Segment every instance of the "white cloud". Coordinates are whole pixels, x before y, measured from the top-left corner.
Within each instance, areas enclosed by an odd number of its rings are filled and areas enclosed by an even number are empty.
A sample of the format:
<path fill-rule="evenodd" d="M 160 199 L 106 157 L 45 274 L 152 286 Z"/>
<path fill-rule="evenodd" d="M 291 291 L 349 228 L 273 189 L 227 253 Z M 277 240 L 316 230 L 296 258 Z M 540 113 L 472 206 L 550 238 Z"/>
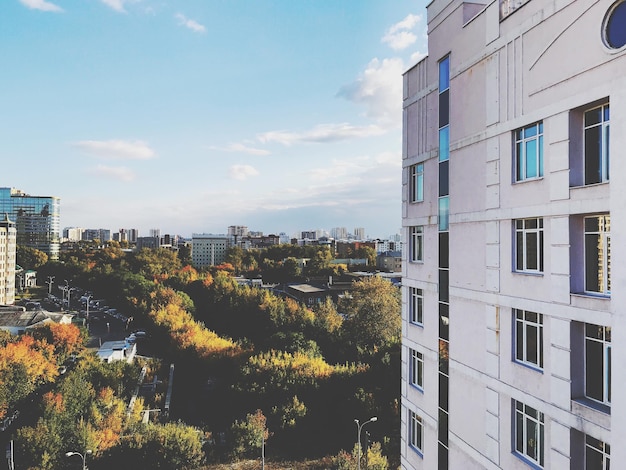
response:
<path fill-rule="evenodd" d="M 213 146 L 209 148 L 213 150 L 218 150 L 228 152 L 239 152 L 259 156 L 266 156 L 271 154 L 271 152 L 267 150 L 250 147 L 240 143 L 232 143 L 225 147 L 217 147 Z"/>
<path fill-rule="evenodd" d="M 415 26 L 421 22 L 422 16 L 410 14 L 399 22 L 391 26 L 381 40 L 381 42 L 386 43 L 394 50 L 401 50 L 405 49 L 416 42 L 417 36 L 411 30 L 415 28 Z"/>
<path fill-rule="evenodd" d="M 89 173 L 93 175 L 113 179 L 124 182 L 129 182 L 135 180 L 135 175 L 132 170 L 126 167 L 113 167 L 102 165 L 98 165 L 98 166 L 89 170 Z"/>
<path fill-rule="evenodd" d="M 399 58 L 380 59 L 375 58 L 370 61 L 365 70 L 355 82 L 344 86 L 339 90 L 338 95 L 357 103 L 361 103 L 367 106 L 366 114 L 368 117 L 399 122 L 402 99 L 402 75 L 405 63 Z"/>
<path fill-rule="evenodd" d="M 127 12 L 125 11 L 124 5 L 129 1 L 127 0 L 101 0 L 101 2 L 114 10 L 123 13 Z"/>
<path fill-rule="evenodd" d="M 420 62 L 423 58 L 427 56 L 427 53 L 419 52 L 421 51 L 416 51 L 411 55 L 411 59 L 412 63 L 416 63 Z"/>
<path fill-rule="evenodd" d="M 175 17 L 178 21 L 179 25 L 181 25 L 193 31 L 198 33 L 202 33 L 206 32 L 206 27 L 203 25 L 195 21 L 196 20 L 189 19 L 184 15 L 180 13 L 176 13 Z"/>
<path fill-rule="evenodd" d="M 154 150 L 145 142 L 141 141 L 134 141 L 112 140 L 105 141 L 85 140 L 73 144 L 85 152 L 95 156 L 111 159 L 145 160 L 153 158 L 155 154 Z"/>
<path fill-rule="evenodd" d="M 23 5 L 31 9 L 54 12 L 60 12 L 64 10 L 62 8 L 52 3 L 45 0 L 19 0 Z"/>
<path fill-rule="evenodd" d="M 267 143 L 276 142 L 285 145 L 291 145 L 295 143 L 322 143 L 335 142 L 350 139 L 367 137 L 381 135 L 387 132 L 385 129 L 377 125 L 359 126 L 354 126 L 344 122 L 339 124 L 325 124 L 319 125 L 310 130 L 301 133 L 285 131 L 271 131 L 260 134 L 257 137 L 261 143 Z"/>
<path fill-rule="evenodd" d="M 255 168 L 249 165 L 234 165 L 229 169 L 230 178 L 238 180 L 245 180 L 250 177 L 257 176 L 259 173 Z"/>

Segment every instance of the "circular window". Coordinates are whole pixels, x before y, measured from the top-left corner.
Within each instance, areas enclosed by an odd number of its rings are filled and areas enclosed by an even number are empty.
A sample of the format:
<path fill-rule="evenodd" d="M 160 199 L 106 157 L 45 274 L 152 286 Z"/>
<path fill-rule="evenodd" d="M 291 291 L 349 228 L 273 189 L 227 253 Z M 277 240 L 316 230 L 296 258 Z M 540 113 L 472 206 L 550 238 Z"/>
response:
<path fill-rule="evenodd" d="M 619 49 L 626 45 L 626 1 L 622 0 L 614 5 L 609 11 L 605 19 L 604 30 L 605 41 L 608 47 L 615 49 Z"/>

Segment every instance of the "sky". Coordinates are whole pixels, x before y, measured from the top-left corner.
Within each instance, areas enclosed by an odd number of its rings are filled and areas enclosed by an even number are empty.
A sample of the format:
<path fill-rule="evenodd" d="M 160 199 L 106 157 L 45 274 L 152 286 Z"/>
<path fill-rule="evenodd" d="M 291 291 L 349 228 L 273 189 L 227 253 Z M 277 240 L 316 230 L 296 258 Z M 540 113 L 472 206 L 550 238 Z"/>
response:
<path fill-rule="evenodd" d="M 156 227 L 164 234 L 225 233 L 229 225 L 246 225 L 250 230 L 291 235 L 304 230 L 364 227 L 367 236 L 385 238 L 401 230 L 401 169 L 402 73 L 426 55 L 425 0 L 1 0 L 0 9 L 0 187 L 12 187 L 36 196 L 58 196 L 61 200 L 61 227 L 105 228 L 115 232 L 122 228 L 137 228 L 141 237 Z"/>

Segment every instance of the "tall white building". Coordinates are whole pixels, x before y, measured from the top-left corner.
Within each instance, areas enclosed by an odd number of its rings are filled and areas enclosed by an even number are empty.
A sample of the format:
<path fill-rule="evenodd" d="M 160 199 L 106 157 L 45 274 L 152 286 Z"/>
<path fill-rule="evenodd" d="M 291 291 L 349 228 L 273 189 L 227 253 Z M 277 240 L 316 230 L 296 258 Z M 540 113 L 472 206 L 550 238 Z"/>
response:
<path fill-rule="evenodd" d="M 403 105 L 403 232 L 406 241 L 403 263 L 402 469 L 595 469 L 626 468 L 626 365 L 626 263 L 612 266 L 611 259 L 626 260 L 626 161 L 626 133 L 620 131 L 626 122 L 626 0 L 569 1 L 565 0 L 432 0 L 427 7 L 429 55 L 405 73 Z"/>
<path fill-rule="evenodd" d="M 356 227 L 358 228 L 354 228 L 354 239 L 357 240 L 362 241 L 366 239 L 365 236 L 365 229 L 362 227 Z"/>
<path fill-rule="evenodd" d="M 230 236 L 226 235 L 198 234 L 192 234 L 192 265 L 197 268 L 206 267 L 221 264 L 226 260 L 227 251 L 230 246 Z"/>
<path fill-rule="evenodd" d="M 16 243 L 17 233 L 15 225 L 5 213 L 0 222 L 0 305 L 12 305 L 15 301 L 15 280 L 16 258 Z"/>

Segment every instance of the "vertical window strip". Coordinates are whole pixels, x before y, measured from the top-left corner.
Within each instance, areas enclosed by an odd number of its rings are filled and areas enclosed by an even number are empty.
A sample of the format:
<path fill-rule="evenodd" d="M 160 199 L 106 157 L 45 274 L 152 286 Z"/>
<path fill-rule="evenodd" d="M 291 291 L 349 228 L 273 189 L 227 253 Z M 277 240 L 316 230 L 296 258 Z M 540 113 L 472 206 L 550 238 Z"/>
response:
<path fill-rule="evenodd" d="M 529 179 L 538 178 L 543 176 L 543 124 L 541 121 L 536 123 L 515 131 L 515 147 L 516 169 L 515 180 L 519 182 Z"/>
<path fill-rule="evenodd" d="M 585 324 L 585 396 L 600 403 L 610 406 L 611 402 L 611 327 L 589 324 Z"/>
<path fill-rule="evenodd" d="M 585 185 L 600 183 L 609 181 L 609 142 L 610 120 L 609 104 L 604 105 L 588 110 L 584 114 L 584 125 L 583 129 L 584 143 L 584 167 Z"/>

